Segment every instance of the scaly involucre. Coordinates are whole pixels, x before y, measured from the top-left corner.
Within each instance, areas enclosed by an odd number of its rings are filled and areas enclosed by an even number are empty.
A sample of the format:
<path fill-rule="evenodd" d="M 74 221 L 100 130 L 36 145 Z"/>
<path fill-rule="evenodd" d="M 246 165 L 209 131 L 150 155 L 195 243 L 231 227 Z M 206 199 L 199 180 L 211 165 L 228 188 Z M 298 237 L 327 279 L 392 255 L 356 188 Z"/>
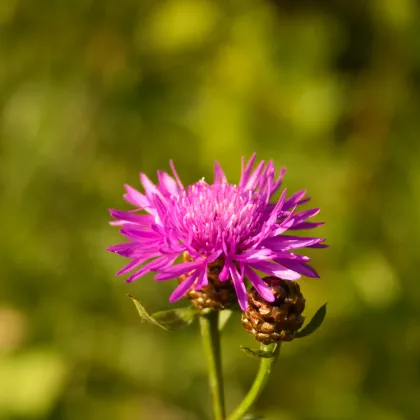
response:
<path fill-rule="evenodd" d="M 121 234 L 130 240 L 107 249 L 131 260 L 117 275 L 133 272 L 126 282 L 132 282 L 152 271 L 156 273 L 155 280 L 168 280 L 184 275 L 185 279 L 174 290 L 170 298 L 171 302 L 181 299 L 193 286 L 197 291 L 208 284 L 207 265 L 221 256 L 224 260 L 224 265 L 219 277 L 220 281 L 232 281 L 242 310 L 246 310 L 248 301 L 245 278 L 247 278 L 266 301 L 273 302 L 274 296 L 270 289 L 254 270 L 286 280 L 297 280 L 303 275 L 310 277 L 319 277 L 315 270 L 307 264 L 310 258 L 294 253 L 299 248 L 325 248 L 324 238 L 295 236 L 284 234 L 288 231 L 314 228 L 324 223 L 307 221 L 319 212 L 318 208 L 297 212 L 298 207 L 311 199 L 304 197 L 306 192 L 302 190 L 287 198 L 285 189 L 276 203 L 270 203 L 270 198 L 280 189 L 285 169 L 276 177 L 274 164 L 270 160 L 266 166 L 264 160 L 254 169 L 255 153 L 245 166 L 243 157 L 240 181 L 238 185 L 229 184 L 221 167 L 215 162 L 214 183 L 209 185 L 203 179 L 185 189 L 171 161 L 172 176 L 159 170 L 157 186 L 145 174 L 139 173 L 145 194 L 127 185 L 124 199 L 137 208 L 128 212 L 111 209 L 110 214 L 115 220 L 112 224 L 121 226 Z M 175 263 L 184 251 L 188 253 L 192 262 Z"/>

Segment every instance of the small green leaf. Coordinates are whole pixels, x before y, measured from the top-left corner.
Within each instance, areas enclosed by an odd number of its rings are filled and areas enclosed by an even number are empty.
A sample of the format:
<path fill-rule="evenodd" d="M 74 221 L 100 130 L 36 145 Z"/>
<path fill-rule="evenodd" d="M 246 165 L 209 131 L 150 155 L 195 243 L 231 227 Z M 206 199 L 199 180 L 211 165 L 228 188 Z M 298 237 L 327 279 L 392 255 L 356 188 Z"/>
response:
<path fill-rule="evenodd" d="M 257 416 L 253 414 L 249 414 L 247 415 L 240 420 L 265 420 L 265 418 L 258 416 Z"/>
<path fill-rule="evenodd" d="M 258 358 L 273 358 L 277 356 L 277 346 L 275 346 L 273 350 L 269 351 L 261 350 L 253 350 L 249 348 L 240 345 L 240 349 L 246 353 L 247 355 Z"/>
<path fill-rule="evenodd" d="M 167 331 L 169 331 L 170 330 L 158 321 L 150 314 L 149 314 L 145 308 L 137 299 L 130 295 L 128 295 L 129 297 L 133 302 L 140 316 L 143 321 L 147 321 L 153 324 L 158 326 L 163 329 Z"/>
<path fill-rule="evenodd" d="M 218 327 L 219 331 L 222 331 L 227 322 L 230 318 L 233 312 L 234 311 L 228 310 L 223 310 L 219 312 L 219 322 Z"/>
<path fill-rule="evenodd" d="M 295 336 L 296 338 L 300 338 L 308 336 L 315 332 L 321 325 L 323 322 L 326 315 L 326 311 L 327 303 L 324 304 L 324 305 L 319 308 L 309 323 L 303 328 L 297 332 Z"/>
<path fill-rule="evenodd" d="M 151 315 L 145 308 L 137 299 L 130 295 L 128 295 L 133 302 L 142 320 L 147 321 L 167 331 L 171 331 L 180 329 L 189 325 L 192 323 L 198 313 L 194 308 L 179 308 L 165 311 L 161 311 Z"/>
<path fill-rule="evenodd" d="M 176 309 L 161 311 L 153 314 L 152 316 L 159 324 L 164 326 L 166 329 L 171 331 L 180 329 L 190 325 L 198 314 L 198 311 L 193 308 L 178 308 Z"/>

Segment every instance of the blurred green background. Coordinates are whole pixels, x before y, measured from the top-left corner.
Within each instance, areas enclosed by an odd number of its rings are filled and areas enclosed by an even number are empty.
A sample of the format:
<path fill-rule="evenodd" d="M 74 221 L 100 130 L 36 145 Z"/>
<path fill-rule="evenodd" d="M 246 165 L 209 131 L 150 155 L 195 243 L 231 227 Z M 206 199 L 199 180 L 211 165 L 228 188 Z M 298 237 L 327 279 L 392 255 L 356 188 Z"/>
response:
<path fill-rule="evenodd" d="M 155 180 L 156 169 L 169 169 L 168 162 L 172 157 L 185 184 L 212 177 L 213 160 L 219 159 L 232 183 L 239 179 L 240 157 L 257 151 L 259 157 L 288 167 L 284 185 L 291 191 L 307 187 L 315 205 L 323 208 L 317 219 L 328 222 L 317 233 L 328 238 L 330 249 L 310 252 L 322 279 L 301 281 L 310 317 L 322 303 L 329 301 L 329 313 L 322 329 L 311 337 L 286 344 L 270 382 L 255 411 L 271 420 L 399 420 L 420 418 L 420 292 L 417 273 L 420 202 L 420 60 L 419 3 L 414 0 L 329 1 L 257 0 L 96 0 L 0 0 L 0 148 L 2 241 L 0 251 L 0 419 L 202 420 L 210 418 L 206 372 L 196 325 L 173 335 L 141 323 L 126 293 L 134 294 L 152 311 L 169 308 L 168 298 L 174 282 L 155 283 L 150 276 L 129 285 L 113 274 L 127 262 L 104 248 L 121 241 L 118 230 L 109 226 L 107 207 L 129 209 L 122 199 L 124 182 L 139 188 L 138 171 L 146 172 Z M 235 317 L 229 321 L 222 341 L 228 406 L 231 410 L 249 388 L 258 364 L 239 350 L 239 345 L 256 346 Z"/>

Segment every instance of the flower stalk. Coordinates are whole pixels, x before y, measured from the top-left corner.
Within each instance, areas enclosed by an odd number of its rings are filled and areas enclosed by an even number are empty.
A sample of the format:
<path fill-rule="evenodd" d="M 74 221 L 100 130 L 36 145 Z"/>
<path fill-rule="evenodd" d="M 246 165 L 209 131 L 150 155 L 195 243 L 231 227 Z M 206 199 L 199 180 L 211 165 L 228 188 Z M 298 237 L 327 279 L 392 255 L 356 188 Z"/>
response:
<path fill-rule="evenodd" d="M 273 366 L 277 360 L 280 350 L 280 343 L 278 344 L 273 343 L 268 345 L 261 344 L 261 350 L 265 352 L 273 352 L 273 357 L 269 358 L 261 358 L 259 370 L 252 386 L 248 393 L 236 409 L 228 418 L 228 420 L 241 420 L 262 393 L 269 379 Z"/>
<path fill-rule="evenodd" d="M 208 311 L 203 311 L 200 317 L 200 328 L 204 351 L 208 369 L 209 384 L 212 398 L 212 403 L 214 416 L 214 420 L 225 420 L 226 416 L 225 409 L 224 393 L 222 369 L 221 359 L 220 338 L 220 334 L 218 326 L 219 320 L 219 311 L 210 310 Z"/>

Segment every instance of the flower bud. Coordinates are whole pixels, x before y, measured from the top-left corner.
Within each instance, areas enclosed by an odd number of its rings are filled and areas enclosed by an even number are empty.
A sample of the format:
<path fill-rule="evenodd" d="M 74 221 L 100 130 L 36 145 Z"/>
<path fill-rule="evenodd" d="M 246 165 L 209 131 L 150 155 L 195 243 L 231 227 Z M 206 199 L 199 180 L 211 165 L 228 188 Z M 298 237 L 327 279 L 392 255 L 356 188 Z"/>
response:
<path fill-rule="evenodd" d="M 305 302 L 299 286 L 296 282 L 282 279 L 271 276 L 263 279 L 269 286 L 275 297 L 274 302 L 267 302 L 261 297 L 253 286 L 248 293 L 248 306 L 247 311 L 243 312 L 241 320 L 244 327 L 255 339 L 265 344 L 282 341 L 290 341 L 294 339 L 296 331 L 302 327 L 305 318 L 301 315 L 305 307 Z"/>

